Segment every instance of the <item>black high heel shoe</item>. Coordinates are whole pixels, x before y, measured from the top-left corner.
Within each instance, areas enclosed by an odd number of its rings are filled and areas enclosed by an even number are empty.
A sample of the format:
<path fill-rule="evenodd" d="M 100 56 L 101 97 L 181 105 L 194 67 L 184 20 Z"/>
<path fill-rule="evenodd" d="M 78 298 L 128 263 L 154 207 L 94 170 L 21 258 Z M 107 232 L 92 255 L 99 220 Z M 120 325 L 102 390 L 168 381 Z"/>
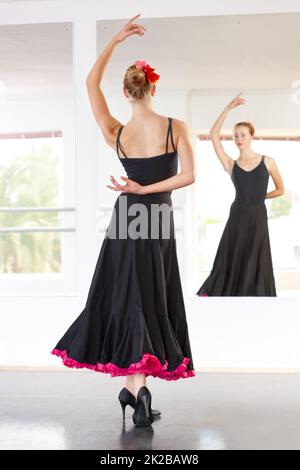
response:
<path fill-rule="evenodd" d="M 136 403 L 135 410 L 132 416 L 133 421 L 136 426 L 148 426 L 152 424 L 154 417 L 151 408 L 151 394 L 149 390 L 146 386 L 142 386 L 139 390 L 137 397 Z"/>
<path fill-rule="evenodd" d="M 118 398 L 120 402 L 122 409 L 123 415 L 123 419 L 125 419 L 125 413 L 126 405 L 130 405 L 134 410 L 136 405 L 136 400 L 134 395 L 125 387 L 120 391 Z M 151 410 L 154 417 L 159 416 L 161 415 L 161 411 L 152 409 L 154 410 Z"/>

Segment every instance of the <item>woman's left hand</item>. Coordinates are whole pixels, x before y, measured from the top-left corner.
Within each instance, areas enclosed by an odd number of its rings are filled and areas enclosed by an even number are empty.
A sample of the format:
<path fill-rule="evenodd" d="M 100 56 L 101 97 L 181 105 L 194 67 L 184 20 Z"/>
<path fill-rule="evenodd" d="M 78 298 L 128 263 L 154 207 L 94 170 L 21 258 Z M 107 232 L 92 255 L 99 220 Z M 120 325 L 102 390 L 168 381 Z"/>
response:
<path fill-rule="evenodd" d="M 137 19 L 140 15 L 141 14 L 138 14 L 130 19 L 123 27 L 114 37 L 115 40 L 119 43 L 123 41 L 129 36 L 133 34 L 137 34 L 141 36 L 144 35 L 144 31 L 147 29 L 143 26 L 138 24 L 133 24 L 133 21 Z"/>
<path fill-rule="evenodd" d="M 118 191 L 122 191 L 128 193 L 139 194 L 143 194 L 143 192 L 144 186 L 143 186 L 136 182 L 126 177 L 122 176 L 119 177 L 125 181 L 126 181 L 126 185 L 122 185 L 117 182 L 113 176 L 111 176 L 110 179 L 114 186 L 107 185 L 107 187 L 113 190 Z"/>

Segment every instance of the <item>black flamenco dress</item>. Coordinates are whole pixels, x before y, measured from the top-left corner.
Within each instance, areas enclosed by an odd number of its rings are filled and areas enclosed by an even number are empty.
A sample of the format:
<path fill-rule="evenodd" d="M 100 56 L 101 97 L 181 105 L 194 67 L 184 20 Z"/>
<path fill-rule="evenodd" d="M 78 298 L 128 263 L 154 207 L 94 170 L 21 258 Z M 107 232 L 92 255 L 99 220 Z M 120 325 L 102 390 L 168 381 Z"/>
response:
<path fill-rule="evenodd" d="M 196 294 L 200 296 L 276 296 L 276 292 L 271 253 L 265 199 L 269 177 L 269 173 L 262 156 L 260 163 L 251 171 L 243 170 L 235 160 L 231 177 L 236 190 L 235 199 L 231 205 L 229 216 L 218 247 L 211 272 Z"/>
<path fill-rule="evenodd" d="M 167 380 L 176 380 L 195 376 L 191 351 L 183 296 L 177 258 L 171 195 L 171 191 L 143 195 L 120 193 L 115 203 L 113 213 L 102 244 L 91 283 L 85 307 L 50 353 L 60 357 L 66 367 L 85 368 L 104 373 L 110 373 L 112 377 L 129 375 L 138 373 Z M 129 178 L 143 185 L 153 184 L 177 174 L 178 155 L 174 145 L 172 133 L 172 118 L 168 118 L 169 123 L 166 142 L 166 150 L 164 154 L 151 157 L 126 157 L 120 142 L 120 137 L 123 126 L 119 128 L 116 144 L 118 156 Z M 141 236 L 136 238 L 128 236 L 130 224 L 135 222 L 136 217 L 132 216 L 130 209 L 134 212 L 135 204 L 142 204 L 148 211 L 148 223 L 143 222 L 145 226 L 140 228 Z M 151 205 L 163 205 L 169 209 L 169 231 L 164 229 L 165 218 L 159 217 L 155 228 L 151 213 Z M 170 134 L 174 151 L 168 152 L 168 138 Z M 156 229 L 152 238 L 143 235 L 152 234 L 151 229 Z M 119 146 L 125 157 L 119 157 Z M 124 237 L 124 225 L 127 231 Z"/>

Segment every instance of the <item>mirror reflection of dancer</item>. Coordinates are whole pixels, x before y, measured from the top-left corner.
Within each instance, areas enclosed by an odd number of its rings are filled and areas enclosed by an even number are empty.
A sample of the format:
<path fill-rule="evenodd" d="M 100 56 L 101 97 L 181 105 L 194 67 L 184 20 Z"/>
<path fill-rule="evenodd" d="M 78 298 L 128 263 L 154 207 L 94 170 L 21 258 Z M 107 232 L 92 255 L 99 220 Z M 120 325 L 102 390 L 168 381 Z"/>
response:
<path fill-rule="evenodd" d="M 106 66 L 115 48 L 132 34 L 143 36 L 146 28 L 133 22 L 140 14 L 130 20 L 113 38 L 96 61 L 86 80 L 88 93 L 93 113 L 107 143 L 116 151 L 128 177 L 121 177 L 127 184 L 121 185 L 111 176 L 110 190 L 121 191 L 115 203 L 113 215 L 105 236 L 96 265 L 85 308 L 53 349 L 52 353 L 62 358 L 64 365 L 68 367 L 88 368 L 98 372 L 110 373 L 112 377 L 126 376 L 125 384 L 118 397 L 125 417 L 126 404 L 135 409 L 132 418 L 136 426 L 150 426 L 155 416 L 162 413 L 151 408 L 151 394 L 146 384 L 146 377 L 151 376 L 170 381 L 195 376 L 177 257 L 171 194 L 172 190 L 192 184 L 195 179 L 194 155 L 188 126 L 183 121 L 159 115 L 152 110 L 152 100 L 159 77 L 145 61 L 137 61 L 127 68 L 123 81 L 123 92 L 132 106 L 132 117 L 125 126 L 110 114 L 103 92 L 99 86 Z M 147 214 L 151 213 L 152 206 L 167 206 L 170 228 L 168 237 L 162 236 L 163 228 L 162 218 L 138 218 L 141 225 L 137 238 L 130 236 L 133 223 L 130 217 L 137 204 L 147 209 Z M 111 238 L 109 230 L 113 220 L 118 227 L 125 221 L 126 237 L 118 229 Z M 181 171 L 177 175 L 179 153 Z M 159 236 L 149 236 L 151 229 Z"/>
<path fill-rule="evenodd" d="M 245 103 L 246 100 L 240 97 L 241 93 L 227 105 L 214 124 L 210 132 L 210 136 L 216 153 L 225 171 L 229 173 L 236 190 L 236 196 L 230 208 L 229 216 L 218 247 L 210 275 L 196 292 L 197 296 L 276 296 L 267 220 L 267 212 L 264 200 L 284 195 L 284 185 L 274 159 L 254 152 L 250 147 L 255 130 L 250 122 L 239 122 L 234 127 L 234 141 L 240 151 L 238 159 L 234 160 L 225 152 L 220 139 L 220 131 L 226 117 L 230 110 Z M 277 189 L 266 193 L 270 174 Z"/>

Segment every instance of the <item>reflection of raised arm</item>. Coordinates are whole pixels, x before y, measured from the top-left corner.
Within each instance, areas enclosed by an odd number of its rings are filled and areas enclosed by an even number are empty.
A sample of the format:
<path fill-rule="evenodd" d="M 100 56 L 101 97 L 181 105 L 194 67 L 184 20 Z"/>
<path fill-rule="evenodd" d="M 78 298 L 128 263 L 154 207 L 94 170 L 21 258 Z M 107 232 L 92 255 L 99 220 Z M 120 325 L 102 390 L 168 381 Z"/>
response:
<path fill-rule="evenodd" d="M 219 116 L 214 124 L 211 129 L 209 134 L 213 144 L 216 153 L 225 171 L 231 174 L 234 161 L 225 151 L 222 144 L 220 137 L 220 133 L 222 126 L 229 111 L 237 106 L 245 103 L 245 100 L 242 98 L 240 98 L 240 93 L 227 105 Z"/>
<path fill-rule="evenodd" d="M 86 84 L 91 107 L 96 121 L 100 128 L 107 143 L 115 149 L 115 141 L 117 131 L 122 124 L 115 118 L 111 115 L 106 101 L 103 92 L 100 87 L 100 83 L 103 77 L 104 71 L 115 47 L 120 43 L 133 34 L 137 34 L 143 36 L 145 28 L 140 25 L 132 23 L 140 15 L 136 15 L 128 21 L 116 35 L 112 39 L 100 55 L 90 71 L 86 79 Z"/>

